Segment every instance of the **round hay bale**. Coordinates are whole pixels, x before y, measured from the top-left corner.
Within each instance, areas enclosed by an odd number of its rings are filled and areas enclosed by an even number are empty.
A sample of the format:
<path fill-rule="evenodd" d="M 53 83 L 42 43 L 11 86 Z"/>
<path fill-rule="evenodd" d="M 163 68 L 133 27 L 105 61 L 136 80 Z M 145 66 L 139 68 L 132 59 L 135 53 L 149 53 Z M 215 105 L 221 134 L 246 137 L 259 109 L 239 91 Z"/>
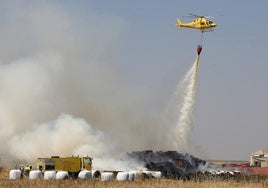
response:
<path fill-rule="evenodd" d="M 161 176 L 161 171 L 152 171 L 151 174 L 152 172 L 152 177 L 157 178 L 161 178 L 162 174 Z"/>
<path fill-rule="evenodd" d="M 98 170 L 91 170 L 91 174 L 93 178 L 100 178 L 101 176 L 101 172 Z"/>
<path fill-rule="evenodd" d="M 144 170 L 146 171 L 142 171 L 142 175 L 143 174 L 145 179 L 149 179 L 153 177 L 152 175 L 152 171 L 150 171 Z"/>
<path fill-rule="evenodd" d="M 143 180 L 148 179 L 145 177 L 147 177 L 146 173 L 145 173 L 141 171 L 137 171 L 136 173 L 135 171 L 135 180 Z"/>
<path fill-rule="evenodd" d="M 109 181 L 113 179 L 114 178 L 114 174 L 111 172 L 102 172 L 101 175 L 101 181 Z"/>
<path fill-rule="evenodd" d="M 56 180 L 64 180 L 68 179 L 69 175 L 67 171 L 58 171 L 56 174 Z"/>
<path fill-rule="evenodd" d="M 79 172 L 78 177 L 80 179 L 84 180 L 88 180 L 92 178 L 92 176 L 91 171 L 85 170 L 83 170 Z"/>
<path fill-rule="evenodd" d="M 56 171 L 45 171 L 44 174 L 44 179 L 50 180 L 51 179 L 56 179 Z"/>
<path fill-rule="evenodd" d="M 136 172 L 134 171 L 129 171 L 129 173 L 128 180 L 133 181 L 134 181 L 136 176 Z"/>
<path fill-rule="evenodd" d="M 9 175 L 9 179 L 14 180 L 22 178 L 21 177 L 21 170 L 10 170 Z"/>
<path fill-rule="evenodd" d="M 118 172 L 116 178 L 116 180 L 121 181 L 127 181 L 129 178 L 129 173 L 127 172 Z"/>
<path fill-rule="evenodd" d="M 41 173 L 42 174 L 40 170 L 33 170 L 29 172 L 29 179 L 33 180 L 38 179 L 42 178 L 41 177 Z"/>

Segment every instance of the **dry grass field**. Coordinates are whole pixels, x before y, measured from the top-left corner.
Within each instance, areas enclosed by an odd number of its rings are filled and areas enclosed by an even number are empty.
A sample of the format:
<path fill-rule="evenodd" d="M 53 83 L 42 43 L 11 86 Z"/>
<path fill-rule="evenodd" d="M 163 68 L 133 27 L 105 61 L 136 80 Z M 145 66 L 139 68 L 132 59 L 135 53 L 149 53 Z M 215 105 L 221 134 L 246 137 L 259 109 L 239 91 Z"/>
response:
<path fill-rule="evenodd" d="M 46 180 L 42 179 L 36 180 L 23 179 L 19 180 L 9 180 L 9 171 L 3 170 L 0 173 L 0 188 L 5 187 L 24 188 L 22 187 L 33 188 L 39 187 L 54 188 L 72 187 L 83 188 L 94 188 L 130 188 L 128 187 L 138 188 L 142 187 L 147 188 L 193 188 L 227 188 L 231 187 L 250 188 L 261 188 L 268 187 L 268 179 L 263 180 L 259 182 L 251 181 L 243 181 L 239 182 L 235 181 L 219 181 L 213 180 L 200 182 L 190 181 L 183 182 L 182 180 L 153 179 L 151 180 L 128 181 L 120 182 L 115 180 L 111 181 L 103 182 L 99 180 L 81 181 L 83 180 Z"/>

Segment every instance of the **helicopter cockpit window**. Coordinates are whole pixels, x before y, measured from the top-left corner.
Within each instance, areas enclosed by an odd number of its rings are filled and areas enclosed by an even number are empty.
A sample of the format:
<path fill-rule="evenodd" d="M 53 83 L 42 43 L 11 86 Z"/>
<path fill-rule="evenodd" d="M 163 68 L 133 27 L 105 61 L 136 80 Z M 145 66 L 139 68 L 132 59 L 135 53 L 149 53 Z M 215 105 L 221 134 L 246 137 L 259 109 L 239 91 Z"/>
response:
<path fill-rule="evenodd" d="M 212 21 L 208 21 L 210 25 L 211 24 L 214 23 Z"/>

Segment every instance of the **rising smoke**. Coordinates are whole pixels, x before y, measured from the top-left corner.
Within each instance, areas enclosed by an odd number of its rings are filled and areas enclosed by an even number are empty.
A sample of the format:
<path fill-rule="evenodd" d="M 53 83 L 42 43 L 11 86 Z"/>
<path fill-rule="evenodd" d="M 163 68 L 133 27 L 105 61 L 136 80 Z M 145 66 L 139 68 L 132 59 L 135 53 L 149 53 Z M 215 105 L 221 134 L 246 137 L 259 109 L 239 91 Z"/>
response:
<path fill-rule="evenodd" d="M 77 154 L 83 155 L 87 154 L 95 158 L 94 166 L 98 167 L 97 161 L 102 158 L 116 156 L 121 152 L 146 149 L 161 149 L 161 144 L 162 133 L 164 129 L 155 118 L 159 115 L 149 107 L 150 103 L 148 99 L 153 99 L 149 89 L 135 85 L 122 82 L 117 60 L 122 49 L 122 41 L 121 36 L 124 30 L 124 20 L 111 15 L 99 15 L 90 9 L 82 10 L 77 15 L 58 2 L 48 1 L 7 1 L 1 2 L 0 21 L 0 114 L 0 152 L 9 159 L 33 161 L 37 157 L 41 157 L 53 155 L 59 155 L 63 156 Z"/>
<path fill-rule="evenodd" d="M 78 15 L 57 1 L 10 1 L 1 3 L 0 20 L 0 120 L 0 154 L 10 160 L 22 160 L 33 161 L 38 157 L 43 157 L 53 155 L 67 156 L 72 155 L 89 155 L 94 157 L 94 168 L 125 169 L 124 164 L 116 158 L 121 156 L 122 152 L 147 149 L 158 150 L 174 149 L 179 150 L 186 150 L 189 133 L 191 129 L 196 81 L 195 75 L 196 63 L 184 80 L 182 85 L 186 88 L 185 99 L 180 111 L 176 126 L 164 125 L 159 111 L 154 109 L 154 93 L 143 86 L 135 85 L 123 81 L 119 66 L 118 58 L 122 50 L 122 37 L 125 24 L 123 20 L 112 15 L 100 15 L 90 9 L 80 10 Z M 172 132 L 167 131 L 171 127 Z"/>

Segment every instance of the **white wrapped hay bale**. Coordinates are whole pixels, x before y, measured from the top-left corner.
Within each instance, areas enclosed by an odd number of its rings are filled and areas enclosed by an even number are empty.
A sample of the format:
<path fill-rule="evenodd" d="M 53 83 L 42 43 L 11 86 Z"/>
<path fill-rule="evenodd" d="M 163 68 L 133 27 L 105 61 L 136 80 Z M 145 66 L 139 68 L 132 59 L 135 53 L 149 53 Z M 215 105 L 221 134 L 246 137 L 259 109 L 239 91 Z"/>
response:
<path fill-rule="evenodd" d="M 128 180 L 133 181 L 135 180 L 136 172 L 134 171 L 129 171 L 128 178 Z"/>
<path fill-rule="evenodd" d="M 127 181 L 129 178 L 129 173 L 127 172 L 118 172 L 116 178 L 116 180 L 121 181 Z"/>
<path fill-rule="evenodd" d="M 80 179 L 84 180 L 88 180 L 92 178 L 92 176 L 91 171 L 85 170 L 83 170 L 79 172 L 78 177 Z"/>
<path fill-rule="evenodd" d="M 92 179 L 93 178 L 100 178 L 101 176 L 101 172 L 98 170 L 91 170 Z"/>
<path fill-rule="evenodd" d="M 161 178 L 161 174 L 162 176 L 161 171 L 143 171 L 144 174 L 146 174 L 146 178 Z"/>
<path fill-rule="evenodd" d="M 21 170 L 10 170 L 9 175 L 9 179 L 14 180 L 22 178 L 21 177 Z"/>
<path fill-rule="evenodd" d="M 56 174 L 56 180 L 64 180 L 68 179 L 69 175 L 67 171 L 58 171 Z"/>
<path fill-rule="evenodd" d="M 142 171 L 143 174 L 145 179 L 148 178 L 152 178 L 153 176 L 152 175 L 152 171 L 149 171 L 145 170 L 147 171 Z"/>
<path fill-rule="evenodd" d="M 161 171 L 153 171 L 151 172 L 152 176 L 152 177 L 157 178 L 161 178 Z"/>
<path fill-rule="evenodd" d="M 109 181 L 113 179 L 114 174 L 111 172 L 102 172 L 101 175 L 101 181 Z"/>
<path fill-rule="evenodd" d="M 44 179 L 50 180 L 51 179 L 56 179 L 56 171 L 45 171 L 44 174 Z"/>
<path fill-rule="evenodd" d="M 136 171 L 135 174 L 135 178 L 134 176 L 135 180 L 145 180 L 147 175 L 142 171 Z"/>
<path fill-rule="evenodd" d="M 33 170 L 29 172 L 29 179 L 33 180 L 38 179 L 42 178 L 41 177 L 41 171 L 39 170 Z"/>

